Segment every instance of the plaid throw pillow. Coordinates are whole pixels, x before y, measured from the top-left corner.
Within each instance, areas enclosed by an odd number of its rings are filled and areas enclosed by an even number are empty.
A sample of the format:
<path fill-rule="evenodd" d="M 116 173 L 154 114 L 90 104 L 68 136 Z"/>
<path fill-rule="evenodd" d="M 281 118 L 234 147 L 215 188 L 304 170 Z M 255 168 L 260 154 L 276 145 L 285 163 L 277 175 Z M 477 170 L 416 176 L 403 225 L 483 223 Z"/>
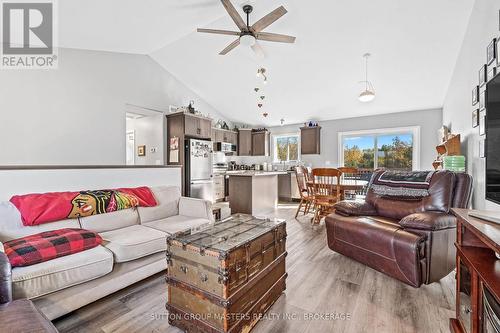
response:
<path fill-rule="evenodd" d="M 102 243 L 102 239 L 97 233 L 83 229 L 73 229 L 68 228 L 44 232 L 5 242 L 4 247 L 5 254 L 7 255 L 12 267 L 28 266 L 60 257 L 76 253 L 96 247 Z"/>

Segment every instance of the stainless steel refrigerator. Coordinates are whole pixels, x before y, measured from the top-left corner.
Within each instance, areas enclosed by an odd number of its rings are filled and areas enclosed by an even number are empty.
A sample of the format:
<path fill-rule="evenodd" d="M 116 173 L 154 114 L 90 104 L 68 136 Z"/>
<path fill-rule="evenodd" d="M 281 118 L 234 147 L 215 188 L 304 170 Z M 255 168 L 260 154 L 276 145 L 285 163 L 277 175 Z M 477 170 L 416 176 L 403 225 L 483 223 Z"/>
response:
<path fill-rule="evenodd" d="M 186 158 L 185 165 L 186 166 L 185 173 L 186 175 L 185 180 L 186 182 L 185 187 L 187 196 L 195 198 L 199 198 L 214 201 L 214 190 L 212 164 L 212 157 L 213 145 L 211 141 L 206 140 L 188 139 L 185 143 L 185 154 Z"/>

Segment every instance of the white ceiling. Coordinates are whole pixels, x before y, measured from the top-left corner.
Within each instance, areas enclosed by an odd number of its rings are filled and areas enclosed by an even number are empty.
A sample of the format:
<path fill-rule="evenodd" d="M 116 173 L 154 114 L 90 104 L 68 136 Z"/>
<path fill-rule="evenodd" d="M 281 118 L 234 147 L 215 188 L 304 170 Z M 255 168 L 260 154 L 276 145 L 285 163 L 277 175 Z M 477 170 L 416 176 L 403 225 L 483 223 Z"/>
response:
<path fill-rule="evenodd" d="M 342 1 L 316 0 L 250 1 L 256 6 L 250 20 L 255 21 L 280 5 L 284 5 L 289 13 L 264 30 L 297 36 L 296 44 L 261 42 L 267 56 L 260 62 L 242 45 L 224 57 L 217 53 L 235 39 L 231 36 L 221 36 L 195 33 L 197 27 L 235 30 L 235 26 L 218 0 L 59 0 L 59 24 L 60 45 L 66 47 L 134 53 L 148 54 L 230 120 L 254 124 L 277 125 L 282 117 L 288 123 L 299 123 L 309 119 L 324 120 L 441 107 L 464 35 L 474 0 L 421 0 L 417 1 L 373 0 Z M 357 82 L 364 79 L 364 65 L 362 55 L 366 52 L 372 53 L 369 78 L 374 85 L 377 95 L 373 103 L 363 104 L 356 99 L 363 86 Z M 261 110 L 256 106 L 258 96 L 253 90 L 257 83 L 256 70 L 261 65 L 268 69 L 269 83 L 265 88 L 266 99 Z M 238 8 L 248 1 L 233 1 Z M 260 115 L 265 110 L 269 116 L 266 120 Z"/>

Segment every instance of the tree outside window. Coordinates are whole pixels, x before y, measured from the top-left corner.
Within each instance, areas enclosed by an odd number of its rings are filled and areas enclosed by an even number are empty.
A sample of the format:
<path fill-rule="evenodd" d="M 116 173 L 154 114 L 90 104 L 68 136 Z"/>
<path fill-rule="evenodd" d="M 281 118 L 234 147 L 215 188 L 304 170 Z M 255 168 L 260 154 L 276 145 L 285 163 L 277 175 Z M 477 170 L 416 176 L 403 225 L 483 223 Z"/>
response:
<path fill-rule="evenodd" d="M 275 136 L 274 143 L 274 158 L 275 162 L 286 162 L 295 161 L 299 160 L 299 134 L 294 134 L 292 135 L 285 135 Z"/>
<path fill-rule="evenodd" d="M 351 136 L 343 137 L 343 145 L 344 165 L 350 167 L 373 169 L 381 167 L 389 169 L 408 170 L 412 170 L 413 160 L 413 133 L 399 133 L 397 134 L 381 134 L 373 135 Z"/>

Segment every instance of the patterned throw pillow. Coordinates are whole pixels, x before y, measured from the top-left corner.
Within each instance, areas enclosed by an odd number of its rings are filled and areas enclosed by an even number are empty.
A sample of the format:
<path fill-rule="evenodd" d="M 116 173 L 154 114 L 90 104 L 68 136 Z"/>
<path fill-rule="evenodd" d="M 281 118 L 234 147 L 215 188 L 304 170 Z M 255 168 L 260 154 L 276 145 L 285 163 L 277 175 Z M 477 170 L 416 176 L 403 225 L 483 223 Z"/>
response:
<path fill-rule="evenodd" d="M 83 229 L 75 229 L 68 228 L 44 232 L 5 242 L 4 245 L 4 250 L 10 262 L 12 267 L 28 266 L 64 256 L 76 253 L 96 247 L 102 243 L 102 239 L 97 233 Z"/>

